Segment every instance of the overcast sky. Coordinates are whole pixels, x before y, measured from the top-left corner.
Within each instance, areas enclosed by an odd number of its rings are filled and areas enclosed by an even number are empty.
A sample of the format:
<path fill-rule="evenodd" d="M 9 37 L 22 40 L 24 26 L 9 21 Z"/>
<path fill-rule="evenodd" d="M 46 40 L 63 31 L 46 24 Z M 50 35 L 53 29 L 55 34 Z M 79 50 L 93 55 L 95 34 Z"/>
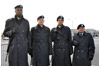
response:
<path fill-rule="evenodd" d="M 15 9 L 14 8 L 15 6 L 20 4 L 23 5 L 23 14 L 25 18 L 29 20 L 30 26 L 30 28 L 34 26 L 36 26 L 37 22 L 37 17 L 41 15 L 44 15 L 45 17 L 45 25 L 49 27 L 50 28 L 56 27 L 57 25 L 57 24 L 56 20 L 59 15 L 65 16 L 63 17 L 65 18 L 64 25 L 68 26 L 72 29 L 76 29 L 78 25 L 82 23 L 83 24 L 85 24 L 87 30 L 88 29 L 92 29 L 90 28 L 98 30 L 100 29 L 100 0 L 1 0 L 0 3 L 0 26 L 1 32 L 4 30 L 5 22 L 8 18 L 10 18 L 14 17 L 15 13 Z M 73 20 L 73 25 L 72 23 Z"/>

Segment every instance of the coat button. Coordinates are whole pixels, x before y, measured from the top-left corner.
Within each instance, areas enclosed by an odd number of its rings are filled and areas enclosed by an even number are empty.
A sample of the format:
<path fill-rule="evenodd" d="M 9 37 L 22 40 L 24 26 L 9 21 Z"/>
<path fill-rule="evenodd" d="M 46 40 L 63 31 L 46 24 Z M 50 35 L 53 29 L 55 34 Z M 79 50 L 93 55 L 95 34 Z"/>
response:
<path fill-rule="evenodd" d="M 62 42 L 61 40 L 60 42 Z"/>
<path fill-rule="evenodd" d="M 24 32 L 24 30 L 21 31 Z"/>
<path fill-rule="evenodd" d="M 84 52 L 84 50 L 80 51 L 83 52 Z"/>
<path fill-rule="evenodd" d="M 43 45 L 45 45 L 44 42 Z"/>
<path fill-rule="evenodd" d="M 18 44 L 18 48 L 20 45 L 21 44 Z"/>
<path fill-rule="evenodd" d="M 59 49 L 58 49 L 59 51 L 61 50 Z"/>
<path fill-rule="evenodd" d="M 14 48 L 14 46 L 11 47 Z"/>
<path fill-rule="evenodd" d="M 60 39 L 60 37 L 57 37 L 57 39 Z"/>
<path fill-rule="evenodd" d="M 78 51 L 79 53 L 79 50 Z"/>
<path fill-rule="evenodd" d="M 38 38 L 40 38 L 39 36 Z"/>
<path fill-rule="evenodd" d="M 20 37 L 16 38 L 19 39 L 19 38 Z"/>
<path fill-rule="evenodd" d="M 42 43 L 42 40 L 41 41 Z"/>
<path fill-rule="evenodd" d="M 76 57 L 79 58 L 79 56 Z"/>
<path fill-rule="evenodd" d="M 64 44 L 63 42 L 62 44 Z"/>
<path fill-rule="evenodd" d="M 60 46 L 60 43 L 59 44 Z"/>
<path fill-rule="evenodd" d="M 65 50 L 64 48 L 63 50 Z"/>

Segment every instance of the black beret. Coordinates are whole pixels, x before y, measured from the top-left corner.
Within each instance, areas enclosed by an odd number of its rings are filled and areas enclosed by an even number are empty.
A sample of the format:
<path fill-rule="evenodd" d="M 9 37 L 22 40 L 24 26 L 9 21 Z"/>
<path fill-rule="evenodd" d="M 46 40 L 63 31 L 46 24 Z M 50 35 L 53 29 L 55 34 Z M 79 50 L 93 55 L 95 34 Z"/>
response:
<path fill-rule="evenodd" d="M 46 18 L 42 15 L 38 17 L 37 20 L 38 20 L 42 18 L 42 19 Z"/>
<path fill-rule="evenodd" d="M 58 16 L 57 18 L 57 22 L 59 18 L 60 19 L 64 20 L 64 17 L 62 16 Z"/>
<path fill-rule="evenodd" d="M 18 5 L 14 7 L 16 8 L 14 9 L 19 8 L 23 8 L 23 6 L 22 5 Z"/>
<path fill-rule="evenodd" d="M 81 27 L 83 27 L 84 29 L 85 25 L 83 24 L 79 24 L 77 28 L 78 29 Z"/>

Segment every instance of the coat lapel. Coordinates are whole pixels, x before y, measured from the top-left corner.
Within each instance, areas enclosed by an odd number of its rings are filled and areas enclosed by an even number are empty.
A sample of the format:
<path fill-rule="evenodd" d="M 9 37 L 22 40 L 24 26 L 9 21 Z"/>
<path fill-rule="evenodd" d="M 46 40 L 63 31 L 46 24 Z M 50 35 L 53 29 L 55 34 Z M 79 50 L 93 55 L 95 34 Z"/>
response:
<path fill-rule="evenodd" d="M 63 26 L 64 30 L 59 30 L 58 33 L 65 38 L 66 35 L 67 37 L 67 29 L 66 31 L 65 26 L 64 28 Z"/>

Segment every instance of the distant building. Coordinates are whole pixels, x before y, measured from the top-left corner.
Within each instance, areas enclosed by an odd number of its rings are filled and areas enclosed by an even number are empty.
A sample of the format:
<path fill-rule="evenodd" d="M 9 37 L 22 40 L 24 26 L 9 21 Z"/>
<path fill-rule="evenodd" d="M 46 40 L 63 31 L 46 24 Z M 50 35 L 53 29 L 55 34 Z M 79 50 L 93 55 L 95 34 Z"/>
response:
<path fill-rule="evenodd" d="M 99 30 L 91 29 L 86 29 L 85 31 L 89 33 L 92 33 L 90 34 L 94 37 L 99 37 Z M 78 32 L 77 29 L 71 29 L 72 33 L 72 36 Z"/>

